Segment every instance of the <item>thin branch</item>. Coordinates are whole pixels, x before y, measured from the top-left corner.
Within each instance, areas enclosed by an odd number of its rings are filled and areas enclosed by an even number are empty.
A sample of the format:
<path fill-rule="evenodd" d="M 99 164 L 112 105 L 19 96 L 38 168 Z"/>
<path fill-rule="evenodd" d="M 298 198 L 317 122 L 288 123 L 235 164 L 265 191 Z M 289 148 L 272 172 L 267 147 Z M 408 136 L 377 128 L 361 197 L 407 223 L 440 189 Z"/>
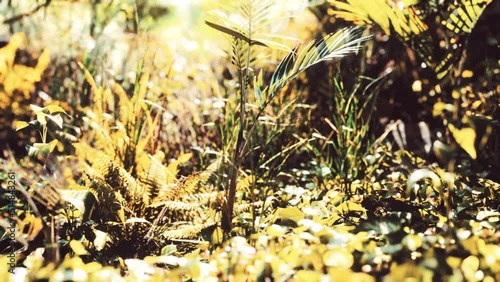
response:
<path fill-rule="evenodd" d="M 27 17 L 34 15 L 37 12 L 42 8 L 44 7 L 48 7 L 50 5 L 51 1 L 52 0 L 47 0 L 44 2 L 46 3 L 40 4 L 34 8 L 29 12 L 23 13 L 4 20 L 3 23 L 4 24 L 11 24 L 15 22 L 19 21 L 24 18 Z"/>

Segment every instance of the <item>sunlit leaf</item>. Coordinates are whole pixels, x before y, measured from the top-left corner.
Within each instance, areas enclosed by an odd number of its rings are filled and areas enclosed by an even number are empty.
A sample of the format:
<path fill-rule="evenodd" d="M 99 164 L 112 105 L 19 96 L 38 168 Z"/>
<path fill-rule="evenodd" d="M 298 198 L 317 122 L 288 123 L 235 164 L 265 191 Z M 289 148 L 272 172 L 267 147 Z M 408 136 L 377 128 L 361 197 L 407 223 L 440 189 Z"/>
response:
<path fill-rule="evenodd" d="M 341 214 L 345 216 L 349 214 L 351 212 L 360 213 L 364 215 L 366 215 L 366 209 L 361 205 L 357 203 L 349 201 L 348 201 L 341 203 L 337 208 L 337 209 Z"/>
<path fill-rule="evenodd" d="M 48 118 L 52 121 L 57 125 L 58 125 L 59 128 L 62 128 L 63 126 L 63 120 L 60 114 L 56 114 L 58 115 L 46 115 L 47 119 Z"/>
<path fill-rule="evenodd" d="M 326 251 L 323 255 L 323 261 L 326 266 L 329 266 L 342 268 L 349 269 L 354 263 L 354 258 L 352 254 L 348 250 L 344 249 L 337 249 L 333 250 L 330 250 Z"/>
<path fill-rule="evenodd" d="M 52 115 L 54 114 L 63 113 L 67 115 L 67 114 L 64 109 L 57 105 L 50 105 L 43 108 L 44 112 L 46 111 L 47 112 Z"/>
<path fill-rule="evenodd" d="M 480 262 L 477 256 L 470 255 L 462 261 L 461 268 L 464 273 L 465 277 L 469 280 L 472 278 L 475 278 L 475 274 L 478 270 L 479 268 Z"/>
<path fill-rule="evenodd" d="M 279 219 L 283 220 L 284 219 L 293 220 L 291 221 L 297 222 L 304 218 L 305 217 L 304 213 L 297 208 L 293 207 L 288 207 L 286 208 L 278 208 L 274 216 L 275 220 Z"/>
<path fill-rule="evenodd" d="M 476 159 L 477 155 L 475 145 L 476 133 L 474 129 L 469 127 L 465 127 L 460 129 L 457 129 L 454 125 L 450 123 L 448 127 L 459 146 L 465 150 L 472 158 L 472 159 Z"/>
<path fill-rule="evenodd" d="M 16 121 L 16 131 L 22 130 L 23 129 L 29 126 L 29 123 L 28 123 L 24 121 Z"/>
<path fill-rule="evenodd" d="M 347 28 L 334 33 L 330 33 L 322 38 L 309 43 L 298 53 L 298 46 L 291 51 L 279 64 L 272 76 L 270 89 L 272 98 L 285 84 L 310 67 L 324 61 L 338 59 L 340 59 L 348 55 L 353 54 L 360 50 L 364 42 L 371 39 L 372 36 L 361 36 L 363 30 L 360 26 L 355 28 Z"/>
<path fill-rule="evenodd" d="M 107 242 L 111 241 L 110 236 L 106 233 L 102 231 L 98 230 L 95 230 L 95 239 L 93 242 L 94 245 L 97 251 L 101 251 L 105 247 Z"/>
<path fill-rule="evenodd" d="M 35 157 L 41 155 L 46 156 L 50 154 L 56 147 L 58 143 L 58 140 L 54 140 L 48 143 L 34 143 L 33 146 L 28 145 L 26 146 L 28 150 L 28 155 L 31 156 Z"/>
<path fill-rule="evenodd" d="M 268 46 L 258 41 L 252 40 L 240 32 L 234 29 L 220 25 L 217 24 L 209 21 L 205 21 L 205 23 L 211 27 L 229 35 L 233 36 L 246 42 L 250 44 L 251 45 L 253 45 Z"/>
<path fill-rule="evenodd" d="M 177 246 L 173 244 L 169 244 L 171 245 L 167 245 L 161 249 L 161 255 L 163 256 L 167 256 L 172 254 L 176 252 L 177 252 Z"/>
<path fill-rule="evenodd" d="M 409 194 L 411 193 L 411 189 L 413 189 L 417 183 L 421 181 L 426 179 L 430 179 L 433 186 L 437 188 L 441 186 L 441 180 L 437 174 L 429 169 L 425 168 L 423 169 L 419 169 L 412 172 L 408 179 L 407 184 L 407 193 Z"/>
<path fill-rule="evenodd" d="M 77 209 L 80 211 L 83 217 L 84 221 L 89 220 L 96 205 L 97 201 L 94 195 L 90 191 L 82 190 L 75 190 L 65 189 L 59 191 L 62 199 L 70 203 Z"/>
<path fill-rule="evenodd" d="M 415 251 L 422 246 L 422 239 L 419 235 L 415 234 L 408 234 L 403 240 L 403 244 L 411 251 Z"/>
<path fill-rule="evenodd" d="M 25 220 L 24 218 L 23 220 L 23 224 L 30 227 L 28 229 L 26 232 L 27 237 L 28 235 L 28 240 L 34 240 L 43 228 L 44 225 L 42 219 L 35 216 L 31 214 L 26 214 Z"/>
<path fill-rule="evenodd" d="M 218 245 L 222 243 L 224 238 L 223 233 L 223 231 L 221 227 L 217 226 L 214 230 L 211 236 L 211 243 L 214 245 Z"/>
<path fill-rule="evenodd" d="M 96 84 L 94 79 L 91 74 L 85 66 L 80 62 L 78 62 L 79 67 L 84 71 L 85 77 L 87 81 L 92 88 L 93 91 L 97 91 L 98 89 L 97 85 Z"/>
<path fill-rule="evenodd" d="M 483 211 L 479 211 L 476 217 L 477 220 L 480 221 L 487 219 L 494 218 L 496 218 L 495 222 L 496 221 L 498 221 L 498 219 L 500 216 L 500 212 L 492 210 L 481 210 Z"/>
<path fill-rule="evenodd" d="M 83 255 L 87 255 L 88 253 L 88 252 L 85 248 L 81 242 L 75 240 L 71 240 L 69 244 L 74 253 L 78 256 Z"/>
<path fill-rule="evenodd" d="M 322 275 L 320 272 L 309 270 L 300 270 L 294 275 L 296 275 L 297 281 L 321 281 Z"/>
<path fill-rule="evenodd" d="M 473 77 L 474 73 L 473 75 L 473 71 L 469 70 L 464 70 L 462 73 L 462 77 L 465 78 L 469 78 Z"/>

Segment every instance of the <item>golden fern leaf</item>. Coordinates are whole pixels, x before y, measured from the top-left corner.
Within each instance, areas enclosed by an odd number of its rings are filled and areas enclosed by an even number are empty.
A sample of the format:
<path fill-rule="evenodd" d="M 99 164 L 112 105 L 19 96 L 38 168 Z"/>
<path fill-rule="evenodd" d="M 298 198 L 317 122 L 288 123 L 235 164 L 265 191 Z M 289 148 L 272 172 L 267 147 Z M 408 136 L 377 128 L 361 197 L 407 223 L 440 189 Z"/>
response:
<path fill-rule="evenodd" d="M 202 230 L 213 226 L 217 223 L 210 222 L 212 223 L 208 223 L 193 225 L 185 225 L 180 227 L 180 228 L 172 230 L 167 230 L 163 232 L 162 236 L 167 239 L 193 239 L 199 237 Z"/>
<path fill-rule="evenodd" d="M 154 156 L 143 154 L 140 158 L 138 162 L 138 175 L 140 182 L 149 187 L 150 194 L 151 198 L 155 198 L 159 193 L 160 189 L 164 188 L 166 181 L 165 166 L 161 164 L 160 160 L 158 158 L 162 156 Z"/>
<path fill-rule="evenodd" d="M 95 212 L 95 218 L 101 220 L 102 222 L 113 221 L 120 221 L 120 217 L 119 214 L 124 212 L 121 203 L 124 203 L 125 201 L 119 192 L 114 191 L 114 188 L 112 187 L 102 179 L 97 177 L 92 177 L 92 180 L 86 185 L 92 190 L 96 191 L 99 202 L 98 208 Z"/>
<path fill-rule="evenodd" d="M 196 202 L 203 206 L 216 207 L 222 207 L 225 200 L 225 192 L 223 191 L 212 191 L 214 192 L 198 193 L 189 195 L 185 195 L 182 199 L 183 201 L 190 202 Z"/>
<path fill-rule="evenodd" d="M 178 211 L 187 212 L 196 211 L 200 209 L 201 205 L 197 203 L 188 203 L 181 201 L 165 201 L 157 203 L 156 203 L 149 206 L 150 207 L 156 207 L 161 206 L 165 207 L 167 211 Z"/>
<path fill-rule="evenodd" d="M 251 186 L 255 181 L 255 176 L 249 175 L 247 175 L 247 176 L 240 180 L 237 184 L 237 191 L 242 191 L 250 188 Z"/>
<path fill-rule="evenodd" d="M 242 213 L 252 211 L 253 209 L 257 209 L 262 207 L 263 206 L 263 202 L 262 201 L 258 201 L 258 202 L 243 204 L 238 205 L 235 209 L 237 213 Z"/>
<path fill-rule="evenodd" d="M 203 178 L 201 173 L 193 173 L 188 176 L 188 177 L 184 179 L 180 185 L 180 190 L 182 194 L 180 196 L 192 194 L 199 188 L 199 185 Z"/>
<path fill-rule="evenodd" d="M 117 83 L 113 83 L 112 88 L 114 92 L 118 97 L 119 113 L 120 115 L 118 120 L 123 124 L 126 124 L 134 119 L 133 112 L 134 106 L 128 95 L 125 91 L 122 86 Z"/>
<path fill-rule="evenodd" d="M 105 179 L 106 183 L 121 193 L 126 201 L 128 206 L 132 207 L 135 206 L 149 205 L 150 197 L 148 189 L 132 176 L 121 166 L 117 164 L 106 155 L 101 153 L 95 160 L 92 166 L 95 176 Z"/>

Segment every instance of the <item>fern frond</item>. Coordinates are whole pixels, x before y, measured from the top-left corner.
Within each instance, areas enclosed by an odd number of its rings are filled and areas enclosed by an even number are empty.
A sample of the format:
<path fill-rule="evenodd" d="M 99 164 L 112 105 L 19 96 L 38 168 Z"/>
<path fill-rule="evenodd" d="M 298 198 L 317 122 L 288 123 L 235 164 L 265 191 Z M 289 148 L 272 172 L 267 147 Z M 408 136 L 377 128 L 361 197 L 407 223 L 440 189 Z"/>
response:
<path fill-rule="evenodd" d="M 193 194 L 197 188 L 198 188 L 200 183 L 203 179 L 201 174 L 191 174 L 185 179 L 181 185 L 182 192 L 184 195 L 189 194 Z"/>
<path fill-rule="evenodd" d="M 249 0 L 247 1 L 235 1 L 233 5 L 227 5 L 221 6 L 217 9 L 208 12 L 210 19 L 206 21 L 207 25 L 229 35 L 245 42 L 249 45 L 269 46 L 258 40 L 265 40 L 269 34 L 265 32 L 273 22 L 283 18 L 282 12 L 274 8 L 275 4 L 273 0 Z"/>
<path fill-rule="evenodd" d="M 258 201 L 258 202 L 249 203 L 245 204 L 241 204 L 236 207 L 236 212 L 238 213 L 242 213 L 252 211 L 252 209 L 257 209 L 262 207 L 263 206 L 263 202 L 262 201 Z"/>
<path fill-rule="evenodd" d="M 139 158 L 137 168 L 139 181 L 145 185 L 149 186 L 150 197 L 155 198 L 159 194 L 159 190 L 165 185 L 167 177 L 165 173 L 165 167 L 158 158 L 164 157 L 163 152 L 162 155 L 158 155 L 153 156 L 144 154 Z"/>
<path fill-rule="evenodd" d="M 222 191 L 212 191 L 214 192 L 201 193 L 191 194 L 185 195 L 182 199 L 183 201 L 190 202 L 197 202 L 199 205 L 213 207 L 220 207 L 224 204 L 225 198 L 225 193 Z"/>
<path fill-rule="evenodd" d="M 288 37 L 274 35 L 270 32 L 272 23 L 287 17 L 282 9 L 279 9 L 275 2 L 271 0 L 248 0 L 246 1 L 235 1 L 231 4 L 222 2 L 219 8 L 208 12 L 209 19 L 205 21 L 207 25 L 225 34 L 230 36 L 232 45 L 230 55 L 231 61 L 239 70 L 252 66 L 265 57 L 263 53 L 258 51 L 255 47 L 267 47 L 284 51 L 289 52 L 290 48 L 275 39 L 296 40 Z"/>
<path fill-rule="evenodd" d="M 204 229 L 214 226 L 217 223 L 211 222 L 209 223 L 200 224 L 194 225 L 185 225 L 177 229 L 173 230 L 168 230 L 163 232 L 162 236 L 167 239 L 192 239 L 197 238 Z"/>
<path fill-rule="evenodd" d="M 247 176 L 240 180 L 237 184 L 237 191 L 243 191 L 249 189 L 251 186 L 255 181 L 255 176 L 251 175 L 247 175 Z"/>
<path fill-rule="evenodd" d="M 297 54 L 298 47 L 294 48 L 282 61 L 278 66 L 272 76 L 270 86 L 268 90 L 270 94 L 269 100 L 274 97 L 283 86 L 302 72 L 314 65 L 326 61 L 336 59 L 340 59 L 348 55 L 358 52 L 361 48 L 362 43 L 372 38 L 372 36 L 365 36 L 361 37 L 363 30 L 362 26 L 353 28 L 346 28 L 334 33 L 329 34 L 320 39 L 312 41 L 303 48 L 301 52 Z"/>
<path fill-rule="evenodd" d="M 178 211 L 189 212 L 193 211 L 198 210 L 202 207 L 199 203 L 188 203 L 181 201 L 164 201 L 162 202 L 155 203 L 149 206 L 150 207 L 155 207 L 162 206 L 166 208 L 166 210 L 171 211 Z"/>
<path fill-rule="evenodd" d="M 106 181 L 111 187 L 116 187 L 114 188 L 122 194 L 128 205 L 132 207 L 137 205 L 141 206 L 142 205 L 149 204 L 150 198 L 148 189 L 126 171 L 124 168 L 117 164 L 106 155 L 101 153 L 100 155 L 94 162 L 92 166 L 95 176 L 100 177 Z"/>

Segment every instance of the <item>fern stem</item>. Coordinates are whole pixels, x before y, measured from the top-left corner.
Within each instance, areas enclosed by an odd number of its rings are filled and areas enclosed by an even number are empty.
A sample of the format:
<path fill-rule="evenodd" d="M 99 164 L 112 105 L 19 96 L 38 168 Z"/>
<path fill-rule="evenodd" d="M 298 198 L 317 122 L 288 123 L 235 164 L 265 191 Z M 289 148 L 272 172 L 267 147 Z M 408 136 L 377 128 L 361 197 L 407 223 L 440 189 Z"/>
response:
<path fill-rule="evenodd" d="M 249 78 L 249 74 L 251 55 L 251 50 L 252 44 L 248 43 L 247 56 L 244 70 L 240 69 L 238 75 L 239 79 L 240 105 L 240 118 L 239 116 L 240 125 L 237 138 L 236 146 L 233 157 L 233 167 L 231 171 L 228 195 L 227 196 L 227 205 L 222 217 L 222 226 L 227 235 L 232 228 L 232 220 L 238 176 L 242 158 L 243 158 L 246 145 L 244 134 L 247 124 L 245 106 L 246 106 L 247 90 Z M 252 34 L 251 22 L 249 22 L 249 34 Z"/>

